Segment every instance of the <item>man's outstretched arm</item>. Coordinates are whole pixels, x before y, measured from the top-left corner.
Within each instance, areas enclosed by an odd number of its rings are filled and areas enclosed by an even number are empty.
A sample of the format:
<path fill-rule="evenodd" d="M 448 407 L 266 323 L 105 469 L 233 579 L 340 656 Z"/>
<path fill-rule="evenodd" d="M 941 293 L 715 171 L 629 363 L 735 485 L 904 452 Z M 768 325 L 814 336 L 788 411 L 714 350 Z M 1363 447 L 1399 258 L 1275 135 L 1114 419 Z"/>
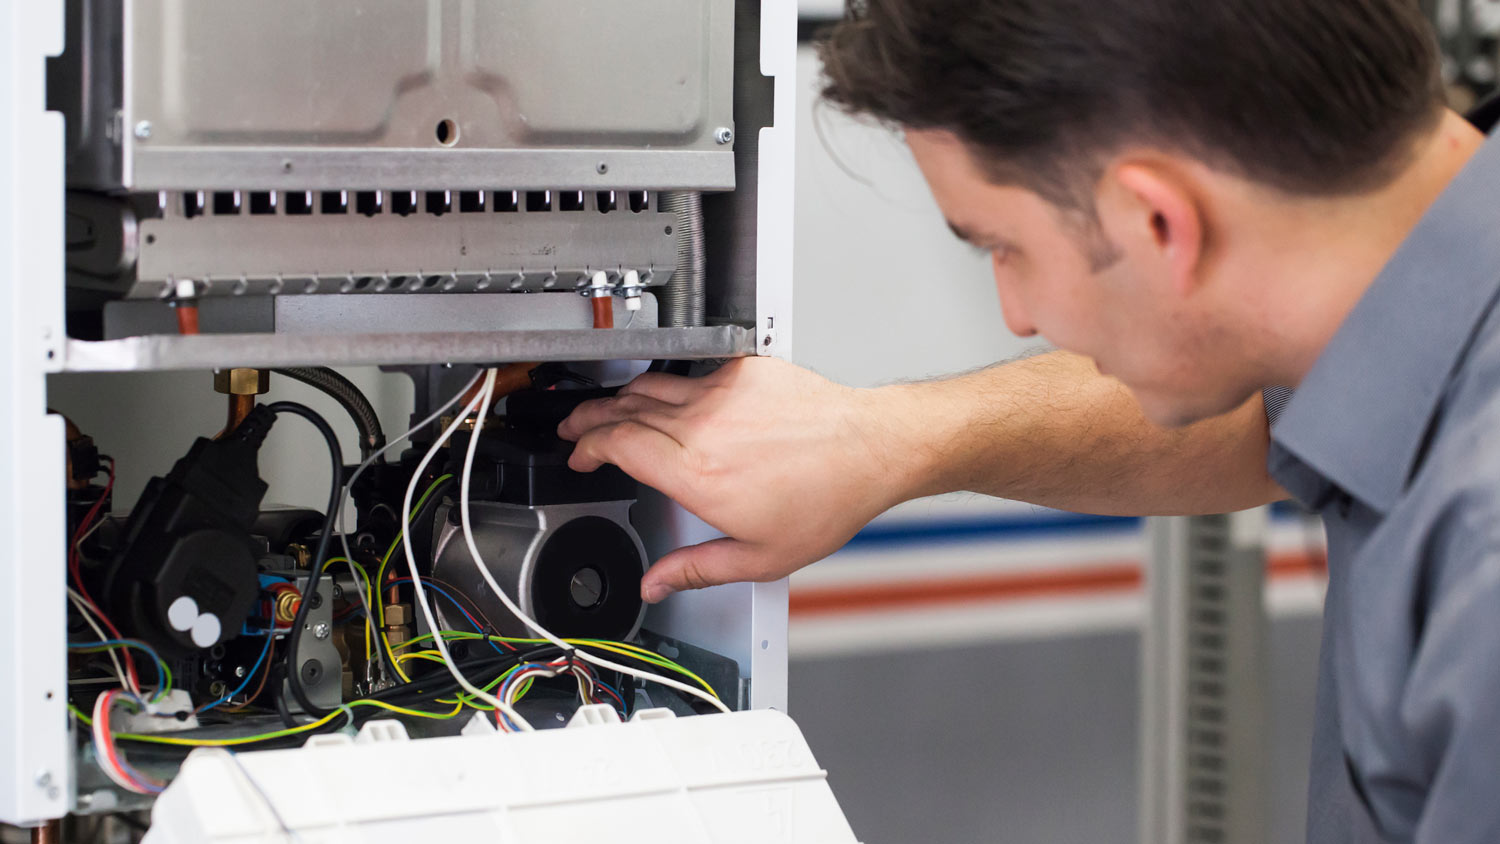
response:
<path fill-rule="evenodd" d="M 1128 392 L 1077 355 L 1051 353 L 948 379 L 867 389 L 847 388 L 779 360 L 756 358 L 734 361 L 707 377 L 694 379 L 658 374 L 645 374 L 622 390 L 619 397 L 584 404 L 559 428 L 563 437 L 579 442 L 570 465 L 585 472 L 609 462 L 669 496 L 729 537 L 671 553 L 658 562 L 643 582 L 643 595 L 654 602 L 673 591 L 735 581 L 777 579 L 834 552 L 875 516 L 904 500 L 963 489 L 1072 511 L 1125 515 L 1185 514 L 1233 511 L 1285 497 L 1266 474 L 1267 422 L 1259 396 L 1231 414 L 1174 431 L 1149 424 Z"/>

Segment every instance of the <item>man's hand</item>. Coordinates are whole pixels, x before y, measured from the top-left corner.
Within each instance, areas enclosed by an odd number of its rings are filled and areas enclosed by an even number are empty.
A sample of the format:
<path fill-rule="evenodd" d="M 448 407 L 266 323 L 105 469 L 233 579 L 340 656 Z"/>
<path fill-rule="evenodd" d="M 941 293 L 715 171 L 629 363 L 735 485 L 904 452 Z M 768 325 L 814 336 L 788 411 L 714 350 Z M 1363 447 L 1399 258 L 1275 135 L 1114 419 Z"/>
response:
<path fill-rule="evenodd" d="M 1168 432 L 1147 422 L 1131 395 L 1116 381 L 1100 375 L 1089 359 L 1053 352 L 949 379 L 858 390 L 836 385 L 808 371 L 768 357 L 737 360 L 701 380 L 647 373 L 630 384 L 614 399 L 585 403 L 560 425 L 559 434 L 579 443 L 569 465 L 584 472 L 609 462 L 658 489 L 729 537 L 669 553 L 644 577 L 641 595 L 654 603 L 674 591 L 734 581 L 778 579 L 835 551 L 875 515 L 912 497 L 966 490 L 1079 512 L 1130 516 L 1230 512 L 1286 497 L 1266 473 L 1267 421 L 1260 395 L 1223 417 Z"/>
<path fill-rule="evenodd" d="M 906 497 L 903 467 L 895 465 L 904 448 L 893 427 L 883 423 L 876 391 L 841 387 L 811 372 L 769 357 L 734 360 L 708 376 L 696 379 L 648 372 L 622 389 L 618 397 L 585 403 L 560 425 L 559 435 L 578 444 L 569 466 L 587 473 L 608 462 L 668 496 L 728 537 L 669 553 L 649 571 L 642 583 L 642 598 L 655 603 L 675 591 L 746 580 L 773 581 L 833 553 L 874 517 Z"/>

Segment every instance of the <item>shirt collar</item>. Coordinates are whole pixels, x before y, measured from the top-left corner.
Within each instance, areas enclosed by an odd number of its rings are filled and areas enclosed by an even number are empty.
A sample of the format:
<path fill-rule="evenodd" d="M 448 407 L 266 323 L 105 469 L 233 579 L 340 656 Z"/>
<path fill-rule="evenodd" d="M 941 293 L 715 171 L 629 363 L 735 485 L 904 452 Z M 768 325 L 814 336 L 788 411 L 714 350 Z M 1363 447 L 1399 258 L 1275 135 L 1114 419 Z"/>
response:
<path fill-rule="evenodd" d="M 1448 381 L 1500 288 L 1500 138 L 1491 138 L 1483 146 L 1435 202 L 1362 297 L 1313 366 L 1273 428 L 1271 472 L 1290 492 L 1309 503 L 1322 493 L 1297 465 L 1297 461 L 1377 511 L 1389 512 L 1406 485 Z"/>

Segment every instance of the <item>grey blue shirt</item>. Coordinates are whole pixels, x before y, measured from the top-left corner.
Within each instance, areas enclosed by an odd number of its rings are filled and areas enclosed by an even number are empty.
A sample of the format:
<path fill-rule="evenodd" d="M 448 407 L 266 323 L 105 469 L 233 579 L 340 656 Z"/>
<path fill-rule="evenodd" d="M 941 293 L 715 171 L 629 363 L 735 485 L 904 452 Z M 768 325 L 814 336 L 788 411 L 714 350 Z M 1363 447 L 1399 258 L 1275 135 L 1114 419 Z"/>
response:
<path fill-rule="evenodd" d="M 1500 315 L 1495 306 L 1500 289 L 1500 139 L 1490 139 L 1434 204 L 1353 310 L 1272 425 L 1269 467 L 1274 478 L 1326 521 L 1329 565 L 1312 764 L 1308 833 L 1309 844 L 1415 841 L 1424 844 L 1500 843 Z"/>

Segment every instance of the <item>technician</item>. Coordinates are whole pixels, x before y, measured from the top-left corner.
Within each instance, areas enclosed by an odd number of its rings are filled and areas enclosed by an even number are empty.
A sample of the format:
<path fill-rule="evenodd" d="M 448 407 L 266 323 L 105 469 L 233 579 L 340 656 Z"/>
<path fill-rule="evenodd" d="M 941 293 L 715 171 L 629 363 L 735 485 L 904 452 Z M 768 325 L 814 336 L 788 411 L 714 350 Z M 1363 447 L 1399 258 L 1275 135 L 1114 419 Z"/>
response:
<path fill-rule="evenodd" d="M 645 374 L 614 399 L 585 405 L 561 426 L 580 470 L 611 462 L 678 501 L 730 537 L 667 555 L 643 581 L 646 599 L 729 581 L 778 579 L 833 552 L 879 512 L 913 497 L 964 489 L 1093 514 L 1176 514 L 1232 511 L 1293 495 L 1326 519 L 1330 561 L 1307 832 L 1310 842 L 1500 843 L 1500 312 L 1500 141 L 1486 141 L 1493 114 L 1472 124 L 1444 107 L 1433 35 L 1413 0 L 872 0 L 822 47 L 828 101 L 899 127 L 957 236 L 990 253 L 1006 325 L 1021 337 L 1039 333 L 1064 351 L 940 381 L 855 391 L 774 359 L 739 360 L 700 380 Z M 1283 410 L 1264 399 L 1296 390 Z"/>

